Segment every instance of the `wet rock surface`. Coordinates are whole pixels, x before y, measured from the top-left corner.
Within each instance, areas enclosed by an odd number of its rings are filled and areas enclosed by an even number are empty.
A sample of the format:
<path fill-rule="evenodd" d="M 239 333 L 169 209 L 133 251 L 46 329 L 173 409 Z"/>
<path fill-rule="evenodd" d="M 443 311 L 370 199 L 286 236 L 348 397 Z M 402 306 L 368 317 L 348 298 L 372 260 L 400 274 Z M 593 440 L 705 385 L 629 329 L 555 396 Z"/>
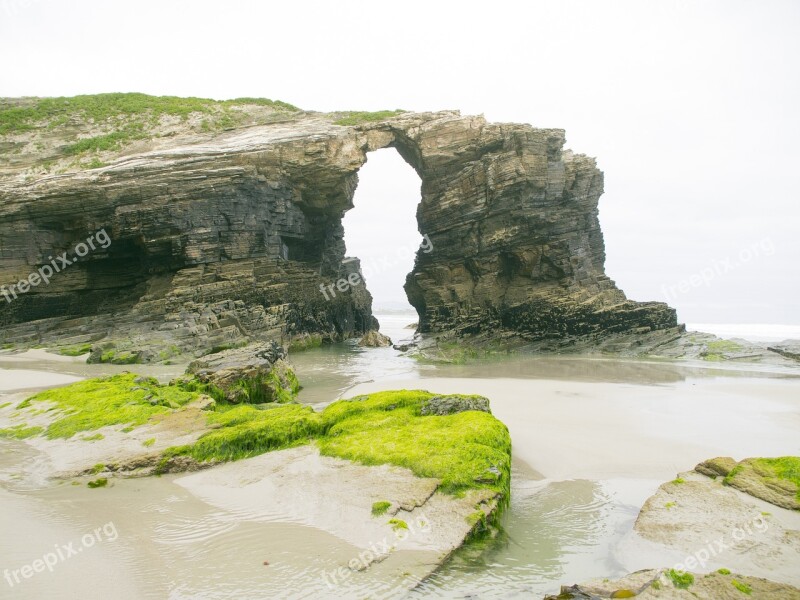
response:
<path fill-rule="evenodd" d="M 728 573 L 691 574 L 692 582 L 685 587 L 680 587 L 671 580 L 668 570 L 652 570 L 639 571 L 614 580 L 594 580 L 581 585 L 562 586 L 560 594 L 547 596 L 543 600 L 603 600 L 611 598 L 628 598 L 678 600 L 686 599 L 717 600 L 739 600 L 748 597 L 770 600 L 794 600 L 800 598 L 800 589 L 786 584 L 775 583 L 766 579 Z"/>
<path fill-rule="evenodd" d="M 359 340 L 358 345 L 364 347 L 387 347 L 392 345 L 392 340 L 388 337 L 375 330 L 373 330 L 368 332 Z"/>
<path fill-rule="evenodd" d="M 447 395 L 445 396 L 436 396 L 427 401 L 421 408 L 421 415 L 429 415 L 444 416 L 472 410 L 491 413 L 489 400 L 481 396 Z"/>
<path fill-rule="evenodd" d="M 274 343 L 226 350 L 206 356 L 191 363 L 186 372 L 201 384 L 208 386 L 226 401 L 234 403 L 246 402 L 253 403 L 262 403 L 290 401 L 297 390 L 297 380 L 292 368 L 284 359 L 286 354 L 283 348 Z"/>
<path fill-rule="evenodd" d="M 696 471 L 712 478 L 723 477 L 725 484 L 750 495 L 785 509 L 800 511 L 800 491 L 795 483 L 775 477 L 775 472 L 757 459 L 745 459 L 738 463 L 731 457 L 719 457 L 702 462 L 695 467 Z"/>

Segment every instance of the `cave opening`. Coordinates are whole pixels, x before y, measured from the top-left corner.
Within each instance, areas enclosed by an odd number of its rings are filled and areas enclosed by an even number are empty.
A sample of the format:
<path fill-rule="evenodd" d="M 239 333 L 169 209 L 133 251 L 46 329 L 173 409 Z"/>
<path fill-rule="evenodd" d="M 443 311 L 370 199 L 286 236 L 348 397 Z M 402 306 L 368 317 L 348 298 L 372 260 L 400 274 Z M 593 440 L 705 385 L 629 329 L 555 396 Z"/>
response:
<path fill-rule="evenodd" d="M 404 287 L 407 275 L 412 271 L 416 254 L 424 240 L 418 229 L 416 211 L 421 199 L 421 180 L 418 174 L 400 155 L 395 149 L 390 147 L 370 152 L 365 163 L 359 171 L 359 180 L 353 200 L 353 208 L 347 211 L 343 220 L 346 256 L 359 258 L 366 285 L 373 298 L 373 314 L 378 318 L 383 333 L 395 340 L 405 326 L 417 320 L 417 313 L 409 303 Z M 405 336 L 410 336 L 411 330 L 405 328 Z"/>

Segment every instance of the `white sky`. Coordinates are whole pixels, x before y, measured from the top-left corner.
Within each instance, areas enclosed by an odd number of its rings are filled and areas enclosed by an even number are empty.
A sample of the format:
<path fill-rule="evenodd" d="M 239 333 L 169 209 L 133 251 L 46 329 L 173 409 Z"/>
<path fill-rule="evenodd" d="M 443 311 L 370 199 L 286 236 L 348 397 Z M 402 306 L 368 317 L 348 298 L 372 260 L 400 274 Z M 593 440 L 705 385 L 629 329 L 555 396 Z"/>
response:
<path fill-rule="evenodd" d="M 492 2 L 362 2 L 146 1 L 131 3 L 95 1 L 0 0 L 0 96 L 55 95 L 123 91 L 222 98 L 256 96 L 282 99 L 308 109 L 459 109 L 466 113 L 484 113 L 491 121 L 511 121 L 567 129 L 568 148 L 597 157 L 607 179 L 600 208 L 608 255 L 607 272 L 632 299 L 669 299 L 683 321 L 800 323 L 798 260 L 800 256 L 800 116 L 800 1 L 677 0 Z M 371 215 L 347 218 L 347 242 L 351 256 L 370 246 L 377 237 L 393 255 L 396 246 L 417 244 L 413 200 L 398 202 L 416 191 L 413 175 L 401 161 L 374 156 L 361 177 L 374 183 L 358 191 L 357 209 L 367 211 L 371 202 L 382 207 Z M 403 299 L 404 270 L 396 267 L 395 284 L 381 276 L 369 280 L 379 306 Z M 708 285 L 691 285 L 689 279 L 716 267 Z"/>

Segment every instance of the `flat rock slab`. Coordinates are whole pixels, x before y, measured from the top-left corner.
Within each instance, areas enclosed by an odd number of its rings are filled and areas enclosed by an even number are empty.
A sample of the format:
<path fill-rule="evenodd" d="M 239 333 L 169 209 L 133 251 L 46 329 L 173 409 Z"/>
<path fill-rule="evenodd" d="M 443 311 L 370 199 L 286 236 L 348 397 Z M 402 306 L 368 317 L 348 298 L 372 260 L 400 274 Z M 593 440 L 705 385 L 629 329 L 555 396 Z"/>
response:
<path fill-rule="evenodd" d="M 179 478 L 175 482 L 210 504 L 235 513 L 238 519 L 288 521 L 321 529 L 338 537 L 354 547 L 352 556 L 342 556 L 342 573 L 362 571 L 380 562 L 381 571 L 402 564 L 404 574 L 412 574 L 415 582 L 429 575 L 450 553 L 461 545 L 472 529 L 467 517 L 476 511 L 475 505 L 486 498 L 487 492 L 473 492 L 460 499 L 437 492 L 438 480 L 415 477 L 408 469 L 391 466 L 364 466 L 340 459 L 321 455 L 315 446 L 307 445 L 269 453 Z M 372 516 L 372 505 L 377 502 L 391 502 L 391 507 L 385 515 Z M 395 529 L 390 522 L 393 518 L 407 523 L 407 529 Z"/>
<path fill-rule="evenodd" d="M 663 484 L 645 503 L 634 526 L 635 532 L 644 540 L 662 548 L 666 545 L 676 558 L 676 563 L 671 567 L 681 570 L 706 572 L 722 568 L 800 586 L 800 514 L 765 502 L 723 484 L 721 479 L 711 479 L 697 473 L 681 473 L 682 484 L 676 481 Z M 644 555 L 648 549 L 638 548 Z"/>
<path fill-rule="evenodd" d="M 685 589 L 676 587 L 667 575 L 665 570 L 650 569 L 636 572 L 615 580 L 603 579 L 596 579 L 583 584 L 571 586 L 563 586 L 559 595 L 545 597 L 545 600 L 598 600 L 610 598 L 625 598 L 673 600 L 741 600 L 747 597 L 762 600 L 793 600 L 800 599 L 800 590 L 794 587 L 759 578 L 729 573 L 694 574 L 694 582 Z M 735 587 L 734 582 L 742 588 Z M 746 592 L 740 589 L 751 590 Z"/>

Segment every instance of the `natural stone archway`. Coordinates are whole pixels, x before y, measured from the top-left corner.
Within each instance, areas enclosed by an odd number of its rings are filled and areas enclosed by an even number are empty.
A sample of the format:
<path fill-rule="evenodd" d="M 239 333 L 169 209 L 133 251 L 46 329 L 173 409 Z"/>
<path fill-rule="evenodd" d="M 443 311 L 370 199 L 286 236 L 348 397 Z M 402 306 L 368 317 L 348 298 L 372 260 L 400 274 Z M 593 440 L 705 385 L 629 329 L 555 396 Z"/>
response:
<path fill-rule="evenodd" d="M 422 179 L 422 200 L 418 210 L 419 230 L 433 241 L 434 252 L 419 255 L 405 286 L 410 301 L 420 314 L 420 331 L 474 333 L 506 329 L 533 339 L 675 327 L 675 312 L 662 303 L 631 303 L 604 274 L 604 247 L 596 211 L 603 178 L 593 159 L 564 150 L 564 131 L 512 124 L 489 124 L 481 117 L 463 117 L 456 112 L 412 113 L 356 126 L 338 126 L 327 116 L 310 114 L 288 122 L 234 131 L 209 140 L 126 157 L 103 169 L 25 182 L 13 177 L 0 178 L 0 284 L 11 285 L 103 227 L 113 241 L 108 249 L 98 249 L 52 278 L 48 286 L 36 287 L 9 303 L 0 299 L 1 342 L 74 344 L 104 340 L 138 353 L 140 361 L 164 360 L 165 348 L 195 352 L 248 339 L 287 341 L 307 333 L 333 340 L 360 334 L 374 327 L 370 296 L 362 285 L 326 298 L 319 289 L 359 270 L 358 261 L 344 262 L 342 216 L 351 206 L 358 173 L 369 151 L 394 146 Z"/>

